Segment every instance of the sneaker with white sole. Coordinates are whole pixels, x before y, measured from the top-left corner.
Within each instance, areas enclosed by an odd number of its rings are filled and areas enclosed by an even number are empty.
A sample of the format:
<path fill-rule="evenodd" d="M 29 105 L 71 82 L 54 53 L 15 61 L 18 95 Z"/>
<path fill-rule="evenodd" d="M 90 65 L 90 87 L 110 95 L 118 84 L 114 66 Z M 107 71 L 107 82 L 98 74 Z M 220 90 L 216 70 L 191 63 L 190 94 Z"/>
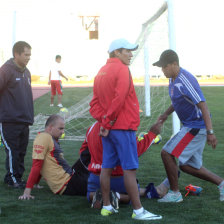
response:
<path fill-rule="evenodd" d="M 218 186 L 218 187 L 220 194 L 220 201 L 224 201 L 224 184 L 220 185 L 222 186 Z"/>
<path fill-rule="evenodd" d="M 99 189 L 97 189 L 93 197 L 92 201 L 91 208 L 100 209 L 102 208 L 102 203 L 103 203 L 101 190 Z"/>
<path fill-rule="evenodd" d="M 151 213 L 144 209 L 143 212 L 137 215 L 133 212 L 132 217 L 133 219 L 140 220 L 155 220 L 162 219 L 162 216 Z"/>
<path fill-rule="evenodd" d="M 50 104 L 50 107 L 53 107 L 54 105 L 55 104 Z"/>
<path fill-rule="evenodd" d="M 118 210 L 117 210 L 112 207 L 112 209 L 108 210 L 104 208 L 101 209 L 101 215 L 104 216 L 108 216 L 113 214 L 118 213 Z"/>
<path fill-rule="evenodd" d="M 111 190 L 110 193 L 110 200 L 111 204 L 116 210 L 119 209 L 119 199 L 116 193 L 117 192 L 115 192 Z"/>
<path fill-rule="evenodd" d="M 182 194 L 179 192 L 174 192 L 171 190 L 169 190 L 167 194 L 162 198 L 157 201 L 160 202 L 173 202 L 177 203 L 178 202 L 182 202 L 183 200 Z"/>
<path fill-rule="evenodd" d="M 64 106 L 61 104 L 56 105 L 61 108 Z"/>

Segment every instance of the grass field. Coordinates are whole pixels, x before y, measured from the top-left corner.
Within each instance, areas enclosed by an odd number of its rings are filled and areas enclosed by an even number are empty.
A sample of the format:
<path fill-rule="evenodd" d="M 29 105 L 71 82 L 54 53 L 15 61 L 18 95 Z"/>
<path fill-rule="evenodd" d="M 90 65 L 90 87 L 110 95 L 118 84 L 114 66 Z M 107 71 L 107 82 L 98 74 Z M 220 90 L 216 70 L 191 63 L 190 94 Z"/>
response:
<path fill-rule="evenodd" d="M 86 223 L 114 223 L 118 224 L 131 223 L 142 223 L 142 221 L 135 221 L 131 219 L 132 208 L 126 204 L 120 206 L 119 214 L 106 218 L 101 216 L 98 210 L 93 210 L 85 197 L 63 196 L 54 195 L 43 180 L 39 183 L 45 187 L 40 190 L 34 189 L 33 194 L 36 200 L 24 201 L 19 201 L 18 196 L 22 194 L 23 190 L 12 189 L 3 184 L 3 179 L 5 171 L 4 165 L 5 153 L 1 148 L 0 153 L 0 205 L 2 212 L 0 219 L 0 224 L 12 223 L 21 224 L 25 224 L 30 223 L 35 224 L 45 223 L 43 224 Z M 207 224 L 224 223 L 224 202 L 219 202 L 219 195 L 217 187 L 214 185 L 187 175 L 181 172 L 180 182 L 180 189 L 183 195 L 186 193 L 184 187 L 189 184 L 200 185 L 203 189 L 201 196 L 187 196 L 182 203 L 172 204 L 161 204 L 154 200 L 142 198 L 142 202 L 145 208 L 154 213 L 162 215 L 163 219 L 159 221 L 149 221 L 149 223 L 180 224 Z M 213 126 L 219 143 L 215 151 L 206 145 L 204 153 L 204 166 L 221 176 L 224 177 L 224 127 L 224 120 L 223 116 L 224 108 L 223 100 L 224 96 L 224 87 L 202 87 L 210 110 L 212 114 Z M 154 146 L 140 158 L 140 168 L 137 173 L 140 184 L 143 187 L 151 181 L 158 185 L 165 176 L 165 172 L 161 161 L 160 154 L 161 147 L 167 139 L 163 139 L 162 144 Z M 67 107 L 71 106 L 83 96 L 91 92 L 91 88 L 75 88 L 73 89 L 65 89 L 64 93 L 63 104 Z M 82 142 L 62 141 L 61 144 L 64 149 L 65 159 L 66 157 L 71 166 L 78 157 L 78 152 Z M 56 113 L 59 109 L 49 107 L 49 94 L 48 94 L 35 101 L 35 114 L 40 112 L 49 113 Z M 25 160 L 26 168 L 24 179 L 27 179 L 30 170 L 31 164 L 32 141 L 30 141 Z"/>

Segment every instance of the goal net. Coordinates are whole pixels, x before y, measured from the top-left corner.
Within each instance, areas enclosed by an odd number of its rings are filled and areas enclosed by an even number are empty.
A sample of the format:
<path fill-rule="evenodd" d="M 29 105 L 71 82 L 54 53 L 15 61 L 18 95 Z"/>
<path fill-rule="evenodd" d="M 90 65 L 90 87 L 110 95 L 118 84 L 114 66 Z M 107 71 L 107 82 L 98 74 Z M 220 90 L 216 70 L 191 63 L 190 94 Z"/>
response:
<path fill-rule="evenodd" d="M 166 110 L 170 103 L 170 100 L 168 94 L 167 80 L 159 69 L 152 66 L 153 62 L 157 61 L 162 51 L 169 48 L 167 12 L 167 5 L 165 2 L 152 17 L 142 25 L 142 30 L 136 42 L 139 45 L 138 50 L 134 51 L 133 57 L 130 68 L 132 74 L 136 92 L 139 100 L 140 108 L 140 125 L 137 134 L 141 132 L 147 132 L 152 124 L 155 123 L 158 116 Z M 66 124 L 65 133 L 65 138 L 63 139 L 82 141 L 85 137 L 86 131 L 90 125 L 94 122 L 94 120 L 89 113 L 89 103 L 92 98 L 92 93 L 82 96 L 81 100 L 68 108 L 68 111 L 58 113 L 65 119 Z M 43 131 L 46 120 L 49 115 L 38 114 L 35 118 L 34 124 L 30 129 L 30 138 L 33 139 L 37 133 Z M 162 137 L 169 137 L 172 133 L 172 124 L 171 120 L 168 120 L 163 127 L 161 133 Z"/>

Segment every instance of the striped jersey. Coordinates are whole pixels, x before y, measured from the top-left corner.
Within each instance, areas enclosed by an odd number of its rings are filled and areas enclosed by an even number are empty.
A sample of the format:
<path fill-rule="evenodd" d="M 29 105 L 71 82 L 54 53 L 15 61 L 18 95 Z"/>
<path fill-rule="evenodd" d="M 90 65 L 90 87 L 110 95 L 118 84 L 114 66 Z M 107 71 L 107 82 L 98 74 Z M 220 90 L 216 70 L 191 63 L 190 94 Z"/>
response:
<path fill-rule="evenodd" d="M 173 107 L 183 125 L 184 126 L 192 128 L 205 128 L 205 124 L 203 119 L 201 110 L 197 107 L 197 104 L 202 101 L 205 101 L 205 99 L 202 92 L 198 82 L 196 78 L 190 73 L 182 68 L 181 67 L 178 75 L 175 80 L 169 79 L 169 93 Z"/>

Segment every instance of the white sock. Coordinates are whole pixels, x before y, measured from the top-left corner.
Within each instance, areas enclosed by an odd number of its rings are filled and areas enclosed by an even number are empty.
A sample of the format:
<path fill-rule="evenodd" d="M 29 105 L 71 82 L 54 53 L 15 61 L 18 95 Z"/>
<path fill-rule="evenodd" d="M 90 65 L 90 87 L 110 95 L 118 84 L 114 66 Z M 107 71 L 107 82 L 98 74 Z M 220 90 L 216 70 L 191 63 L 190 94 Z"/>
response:
<path fill-rule="evenodd" d="M 166 179 L 162 182 L 167 188 L 170 188 L 170 184 L 168 178 L 164 178 Z"/>
<path fill-rule="evenodd" d="M 223 184 L 224 186 L 224 179 L 219 185 L 220 188 Z"/>
<path fill-rule="evenodd" d="M 107 206 L 103 206 L 103 208 L 107 210 L 111 210 L 113 208 L 111 204 Z"/>
<path fill-rule="evenodd" d="M 115 192 L 118 198 L 119 200 L 120 198 L 120 194 L 117 192 Z"/>
<path fill-rule="evenodd" d="M 141 209 L 133 210 L 136 215 L 137 215 L 143 212 L 144 210 L 144 208 L 143 207 L 139 208 Z"/>

